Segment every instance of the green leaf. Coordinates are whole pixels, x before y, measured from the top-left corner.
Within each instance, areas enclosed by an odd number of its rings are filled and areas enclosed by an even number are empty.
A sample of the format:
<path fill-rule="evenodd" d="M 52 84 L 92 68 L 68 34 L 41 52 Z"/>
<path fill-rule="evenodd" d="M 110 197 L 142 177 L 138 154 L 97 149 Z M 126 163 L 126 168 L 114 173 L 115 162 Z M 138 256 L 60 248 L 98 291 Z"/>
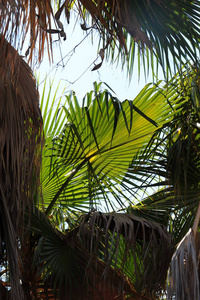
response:
<path fill-rule="evenodd" d="M 161 92 L 156 86 L 147 85 L 134 100 L 127 100 L 121 103 L 118 99 L 106 91 L 99 92 L 97 89 L 94 93 L 91 92 L 86 95 L 87 103 L 87 107 L 79 107 L 76 96 L 72 93 L 66 97 L 67 101 L 67 106 L 62 108 L 61 112 L 65 112 L 65 124 L 59 134 L 54 137 L 53 132 L 49 136 L 46 142 L 43 153 L 43 162 L 44 167 L 41 174 L 41 183 L 43 194 L 43 203 L 47 208 L 48 215 L 55 204 L 59 205 L 63 205 L 69 210 L 74 210 L 78 209 L 83 210 L 90 205 L 96 206 L 105 205 L 109 209 L 116 209 L 117 206 L 122 208 L 132 201 L 127 193 L 129 190 L 134 189 L 139 186 L 139 182 L 132 181 L 131 174 L 127 172 L 130 165 L 139 152 L 145 150 L 155 130 L 173 118 L 173 109 L 178 109 L 179 105 L 176 101 L 177 96 L 175 92 L 170 89 Z M 121 182 L 126 174 L 127 181 Z M 169 104 L 169 98 L 173 105 Z"/>

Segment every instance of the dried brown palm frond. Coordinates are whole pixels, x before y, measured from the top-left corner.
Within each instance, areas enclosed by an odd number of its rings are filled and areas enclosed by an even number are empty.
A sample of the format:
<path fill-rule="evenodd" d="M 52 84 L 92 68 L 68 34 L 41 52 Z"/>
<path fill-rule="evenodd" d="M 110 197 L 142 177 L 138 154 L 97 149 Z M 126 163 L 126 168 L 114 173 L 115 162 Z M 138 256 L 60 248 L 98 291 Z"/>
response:
<path fill-rule="evenodd" d="M 20 49 L 22 47 L 26 37 L 26 35 L 29 35 L 29 47 L 26 52 L 31 60 L 36 47 L 36 43 L 38 40 L 39 45 L 38 60 L 41 61 L 43 54 L 45 43 L 46 43 L 49 56 L 50 56 L 52 50 L 51 35 L 47 32 L 52 27 L 51 25 L 53 13 L 51 4 L 51 0 L 39 1 L 25 0 L 15 1 L 12 0 L 0 1 L 0 32 L 2 36 L 16 47 Z"/>
<path fill-rule="evenodd" d="M 60 36 L 66 38 L 63 26 L 59 19 L 62 11 L 65 9 L 65 13 L 67 20 L 69 11 L 73 2 L 72 0 L 66 0 L 54 15 L 52 5 L 52 1 L 48 0 L 44 1 L 38 0 L 34 1 L 28 0 L 12 1 L 14 0 L 7 0 L 0 3 L 1 14 L 0 15 L 0 32 L 5 38 L 16 46 L 23 45 L 26 35 L 30 34 L 29 43 L 29 47 L 26 54 L 30 54 L 30 59 L 35 49 L 37 38 L 39 43 L 39 53 L 38 60 L 41 61 L 43 54 L 45 42 L 46 42 L 49 55 L 52 51 L 51 40 L 51 34 L 56 33 L 60 34 Z M 151 47 L 151 43 L 145 32 L 141 30 L 141 26 L 134 11 L 130 13 L 130 6 L 128 1 L 121 1 L 117 0 L 111 1 L 101 1 L 81 0 L 77 6 L 81 17 L 83 17 L 82 6 L 90 13 L 100 33 L 102 25 L 112 37 L 116 37 L 122 47 L 126 49 L 126 45 L 122 28 L 125 27 L 136 41 L 141 41 L 150 47 Z"/>
<path fill-rule="evenodd" d="M 194 238 L 193 231 L 191 228 L 189 231 L 180 243 L 175 252 L 172 258 L 169 271 L 168 299 L 185 300 L 195 299 L 198 300 L 200 299 L 199 286 L 198 261 L 199 259 L 196 250 L 200 251 L 196 248 Z"/>
<path fill-rule="evenodd" d="M 116 37 L 122 47 L 127 51 L 126 47 L 126 43 L 124 38 L 123 28 L 125 28 L 137 42 L 141 41 L 143 46 L 145 44 L 151 48 L 152 44 L 145 32 L 141 29 L 141 25 L 134 10 L 132 8 L 130 1 L 113 0 L 105 1 L 106 0 L 101 1 L 79 0 L 79 1 L 90 13 L 93 19 L 97 21 L 96 25 L 98 26 L 98 22 L 100 22 L 99 27 L 100 32 L 102 24 L 107 31 L 108 35 L 111 35 L 112 37 Z"/>
<path fill-rule="evenodd" d="M 19 221 L 21 224 L 21 214 L 26 206 L 31 206 L 35 199 L 40 161 L 39 153 L 40 149 L 42 124 L 42 118 L 40 113 L 38 95 L 34 78 L 29 67 L 18 54 L 14 48 L 1 37 L 0 42 L 1 46 L 0 49 L 0 108 L 0 246 L 1 258 L 6 253 L 8 260 L 11 285 L 11 293 L 15 299 L 23 299 L 21 294 L 19 265 L 18 256 L 18 244 L 17 237 L 19 233 Z"/>
<path fill-rule="evenodd" d="M 199 265 L 200 253 L 200 233 L 197 231 L 200 218 L 200 204 L 199 204 L 193 226 L 194 227 L 189 229 L 189 230 L 182 240 L 178 245 L 174 254 L 171 261 L 168 276 L 168 280 L 167 299 L 172 300 L 172 299 L 181 300 L 188 300 L 192 299 L 199 300 L 200 298 L 200 286 L 199 279 L 200 269 Z"/>

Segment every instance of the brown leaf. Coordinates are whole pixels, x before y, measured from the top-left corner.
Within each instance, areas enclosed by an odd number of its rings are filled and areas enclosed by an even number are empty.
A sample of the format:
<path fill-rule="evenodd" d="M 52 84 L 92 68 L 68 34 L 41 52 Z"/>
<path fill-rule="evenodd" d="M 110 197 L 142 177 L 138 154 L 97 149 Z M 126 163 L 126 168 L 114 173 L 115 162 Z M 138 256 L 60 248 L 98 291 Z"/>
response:
<path fill-rule="evenodd" d="M 56 21 L 58 21 L 62 12 L 62 11 L 64 7 L 63 4 L 58 10 L 55 15 L 55 16 Z"/>
<path fill-rule="evenodd" d="M 104 49 L 100 49 L 99 54 L 102 60 L 103 63 L 104 57 Z"/>
<path fill-rule="evenodd" d="M 25 57 L 29 55 L 30 50 L 31 46 L 29 46 L 25 53 Z"/>
<path fill-rule="evenodd" d="M 66 33 L 63 31 L 60 32 L 61 37 L 63 37 L 64 42 L 66 39 Z"/>
<path fill-rule="evenodd" d="M 56 13 L 55 16 L 56 21 L 59 28 L 63 31 L 64 31 L 64 28 L 62 22 L 58 19 L 60 19 L 60 16 L 64 7 L 64 5 L 62 5 Z"/>
<path fill-rule="evenodd" d="M 52 34 L 60 34 L 63 39 L 66 40 L 66 34 L 64 30 L 62 22 L 59 21 L 59 18 L 62 11 L 61 8 L 63 9 L 63 7 L 61 7 L 57 12 L 55 15 L 56 23 L 57 21 L 58 27 L 62 30 L 56 29 L 48 29 L 44 27 L 44 24 L 40 16 L 38 15 L 37 15 L 39 22 L 41 28 L 46 32 Z"/>
<path fill-rule="evenodd" d="M 96 65 L 95 66 L 91 71 L 93 71 L 97 70 L 101 67 L 102 63 L 102 62 Z"/>
<path fill-rule="evenodd" d="M 66 6 L 65 9 L 65 14 L 67 19 L 68 25 L 70 22 L 70 12 Z"/>
<path fill-rule="evenodd" d="M 59 28 L 63 31 L 64 31 L 64 28 L 62 22 L 58 20 L 56 20 Z"/>
<path fill-rule="evenodd" d="M 46 29 L 44 28 L 42 29 L 48 33 L 52 34 L 56 34 L 57 32 L 57 34 L 61 32 L 60 30 L 56 29 Z"/>
<path fill-rule="evenodd" d="M 86 31 L 90 28 L 87 28 L 85 23 L 81 24 L 81 26 L 82 30 Z"/>

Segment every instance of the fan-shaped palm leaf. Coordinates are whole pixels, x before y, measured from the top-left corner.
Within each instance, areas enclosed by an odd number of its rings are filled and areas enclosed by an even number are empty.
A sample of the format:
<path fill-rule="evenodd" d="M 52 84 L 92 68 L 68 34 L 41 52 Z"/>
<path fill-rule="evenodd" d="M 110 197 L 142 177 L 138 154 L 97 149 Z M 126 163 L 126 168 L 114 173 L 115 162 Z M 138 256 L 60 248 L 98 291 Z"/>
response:
<path fill-rule="evenodd" d="M 116 267 L 116 266 L 125 272 L 129 269 L 129 277 L 132 281 L 136 290 L 144 295 L 154 297 L 156 293 L 160 292 L 165 285 L 166 275 L 173 250 L 173 246 L 170 234 L 168 234 L 164 226 L 130 214 L 112 213 L 107 214 L 98 212 L 92 212 L 87 214 L 80 225 L 80 236 L 89 251 L 95 255 L 99 254 L 99 248 L 103 259 L 105 260 L 107 267 L 111 264 Z M 160 263 L 163 257 L 165 257 L 165 263 Z"/>
<path fill-rule="evenodd" d="M 139 216 L 143 216 L 151 220 L 159 220 L 168 227 L 168 231 L 172 234 L 177 247 L 172 260 L 169 273 L 168 299 L 178 298 L 183 299 L 199 299 L 199 268 L 198 264 L 199 236 L 196 232 L 198 228 L 199 218 L 199 191 L 200 174 L 199 163 L 199 74 L 197 70 L 197 66 L 191 66 L 183 74 L 181 79 L 175 78 L 173 85 L 179 87 L 178 99 L 182 104 L 182 109 L 181 114 L 177 113 L 172 121 L 165 125 L 152 140 L 148 149 L 150 150 L 146 156 L 150 165 L 140 165 L 141 173 L 150 172 L 145 177 L 151 177 L 155 169 L 155 180 L 149 183 L 144 179 L 144 187 L 162 187 L 162 189 L 129 209 L 128 211 Z M 130 167 L 130 172 L 134 170 Z"/>
<path fill-rule="evenodd" d="M 125 293 L 129 293 L 138 299 L 147 299 L 141 295 L 150 295 L 154 297 L 157 292 L 161 289 L 166 276 L 169 261 L 171 257 L 173 247 L 171 237 L 163 226 L 129 214 L 105 214 L 93 211 L 83 217 L 80 224 L 72 230 L 67 230 L 64 234 L 53 228 L 49 221 L 43 213 L 36 210 L 31 216 L 30 230 L 40 236 L 35 253 L 34 268 L 38 269 L 38 279 L 35 283 L 34 289 L 39 297 L 43 297 L 47 300 L 49 294 L 57 294 L 59 299 L 67 298 L 72 299 L 89 299 L 97 290 L 100 297 L 104 299 L 111 299 L 118 294 L 119 299 L 124 299 Z M 121 269 L 127 270 L 131 265 L 131 276 L 134 283 L 134 288 L 120 272 Z M 160 264 L 157 262 L 162 260 L 164 254 L 165 260 L 165 264 Z M 112 291 L 112 296 L 109 297 L 107 293 Z M 136 291 L 140 291 L 138 295 Z M 29 220 L 29 213 L 27 217 Z M 41 279 L 43 283 L 41 286 Z"/>
<path fill-rule="evenodd" d="M 179 90 L 177 93 L 177 101 L 181 102 L 182 108 L 181 113 L 177 112 L 174 118 L 171 122 L 165 124 L 164 127 L 155 134 L 146 150 L 147 163 L 143 156 L 140 165 L 140 169 L 143 176 L 143 187 L 160 187 L 163 189 L 153 196 L 144 200 L 144 209 L 152 214 L 151 210 L 148 204 L 152 203 L 152 209 L 159 209 L 168 211 L 172 210 L 174 215 L 176 209 L 186 213 L 193 210 L 198 207 L 199 195 L 200 170 L 199 167 L 199 128 L 198 130 L 199 114 L 198 104 L 199 102 L 198 77 L 196 73 L 196 69 L 192 68 L 191 70 L 186 72 L 184 77 L 178 81 L 176 76 L 172 81 L 173 86 L 177 86 Z M 129 173 L 135 173 L 133 161 L 133 166 L 129 168 Z M 154 174 L 154 181 L 151 182 L 144 179 L 149 176 L 152 180 Z M 138 204 L 138 209 L 142 209 L 142 205 Z"/>
<path fill-rule="evenodd" d="M 113 200 L 121 207 L 124 207 L 129 200 L 128 192 L 131 188 L 138 187 L 138 182 L 132 180 L 132 173 L 127 173 L 129 166 L 133 160 L 133 157 L 137 157 L 139 150 L 145 149 L 152 135 L 156 128 L 172 118 L 174 113 L 169 101 L 173 100 L 175 106 L 175 102 L 176 95 L 172 89 L 169 89 L 164 96 L 155 86 L 146 86 L 136 98 L 133 102 L 127 100 L 122 103 L 111 95 L 108 91 L 99 92 L 100 86 L 96 86 L 95 93 L 88 93 L 83 100 L 83 104 L 80 108 L 77 98 L 73 93 L 67 97 L 68 107 L 63 107 L 66 116 L 65 123 L 60 134 L 54 138 L 54 132 L 47 139 L 44 154 L 45 160 L 43 160 L 42 179 L 43 200 L 49 214 L 56 203 L 68 209 L 72 209 L 76 210 L 82 206 L 90 207 L 97 206 L 105 201 L 105 205 L 114 209 Z M 123 179 L 126 174 L 126 181 Z M 140 180 L 139 174 L 137 180 Z"/>
<path fill-rule="evenodd" d="M 115 271 L 112 267 L 108 266 L 100 259 L 91 258 L 91 255 L 87 248 L 84 247 L 84 243 L 79 239 L 79 228 L 77 227 L 72 230 L 67 230 L 64 234 L 52 227 L 49 221 L 44 214 L 36 210 L 31 216 L 31 231 L 35 233 L 40 237 L 35 254 L 33 267 L 38 269 L 38 279 L 35 283 L 35 288 L 37 296 L 43 299 L 48 299 L 57 294 L 57 299 L 91 299 L 91 297 L 100 297 L 96 299 L 111 299 L 117 296 L 121 299 L 123 299 L 126 293 L 131 293 L 141 299 L 146 299 L 137 294 L 134 288 L 120 272 L 119 270 Z M 165 231 L 160 227 L 161 232 L 154 227 L 155 232 L 162 235 L 161 230 L 165 236 Z M 103 277 L 104 270 L 107 269 L 106 280 Z M 124 225 L 127 220 L 124 215 Z M 163 236 L 163 237 L 167 244 L 167 238 Z M 88 265 L 88 264 L 91 259 L 93 263 Z M 83 232 L 81 228 L 80 231 L 82 234 L 83 239 Z M 29 219 L 29 214 L 27 213 L 27 219 Z M 84 227 L 84 220 L 81 226 Z"/>
<path fill-rule="evenodd" d="M 199 16 L 199 5 L 198 1 L 190 1 L 186 3 L 185 1 L 172 1 L 174 2 L 152 0 L 147 2 L 145 1 L 112 1 L 103 1 L 100 6 L 99 1 L 80 1 L 83 5 L 90 13 L 94 21 L 95 26 L 100 27 L 104 41 L 103 47 L 106 49 L 109 42 L 109 37 L 112 37 L 119 42 L 119 49 L 113 41 L 112 46 L 115 51 L 120 53 L 125 63 L 125 57 L 124 52 L 127 51 L 128 65 L 129 72 L 132 73 L 137 54 L 138 58 L 138 64 L 139 74 L 142 63 L 146 74 L 150 69 L 155 72 L 159 63 L 162 67 L 165 74 L 173 71 L 179 69 L 182 61 L 189 59 L 196 61 L 196 50 L 198 46 L 199 34 L 198 24 Z M 108 56 L 115 57 L 114 52 L 108 47 Z M 106 37 L 108 41 L 106 45 Z M 173 64 L 169 63 L 173 60 Z"/>

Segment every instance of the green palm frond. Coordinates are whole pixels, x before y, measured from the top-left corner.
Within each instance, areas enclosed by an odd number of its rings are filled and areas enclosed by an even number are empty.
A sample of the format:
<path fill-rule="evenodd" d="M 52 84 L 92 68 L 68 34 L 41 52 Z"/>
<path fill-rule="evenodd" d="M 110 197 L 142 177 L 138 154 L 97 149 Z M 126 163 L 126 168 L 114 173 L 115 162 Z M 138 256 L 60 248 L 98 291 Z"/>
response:
<path fill-rule="evenodd" d="M 84 279 L 84 270 L 82 264 L 86 263 L 87 256 L 86 258 L 83 253 L 81 255 L 81 248 L 78 242 L 76 235 L 76 229 L 75 232 L 72 231 L 66 236 L 57 230 L 53 228 L 48 219 L 41 212 L 37 211 L 36 213 L 31 215 L 31 231 L 40 235 L 41 235 L 35 254 L 35 258 L 34 265 L 39 265 L 43 267 L 39 269 L 40 274 L 46 269 L 44 281 L 50 276 L 54 277 L 59 272 L 59 281 L 57 277 L 54 278 L 54 286 L 60 289 L 64 286 L 68 287 L 71 286 L 79 286 L 79 281 Z"/>
<path fill-rule="evenodd" d="M 129 190 L 138 187 L 139 173 L 136 168 L 135 182 L 132 179 L 132 173 L 127 171 L 134 157 L 136 158 L 139 152 L 147 146 L 150 139 L 155 130 L 173 117 L 174 112 L 178 107 L 176 104 L 176 94 L 173 89 L 167 90 L 164 96 L 156 86 L 147 85 L 133 101 L 127 100 L 121 103 L 107 91 L 99 92 L 100 85 L 96 85 L 96 89 L 94 93 L 89 93 L 84 97 L 82 108 L 73 92 L 66 99 L 68 105 L 62 108 L 65 113 L 65 117 L 62 130 L 56 137 L 53 132 L 48 136 L 44 147 L 42 175 L 41 179 L 44 205 L 48 206 L 47 214 L 49 214 L 56 202 L 64 208 L 75 210 L 101 205 L 104 202 L 108 209 L 114 209 L 113 199 L 118 206 L 123 207 L 129 202 Z M 171 100 L 174 106 L 174 111 L 173 110 L 170 102 Z M 125 175 L 126 180 L 122 181 Z"/>
<path fill-rule="evenodd" d="M 138 63 L 138 71 L 140 75 L 141 64 L 146 75 L 152 70 L 153 74 L 157 72 L 158 65 L 161 65 L 164 73 L 167 77 L 171 73 L 176 72 L 185 61 L 189 60 L 196 61 L 199 41 L 199 32 L 198 25 L 200 16 L 199 1 L 172 1 L 174 2 L 152 0 L 147 2 L 145 1 L 122 1 L 118 0 L 102 1 L 100 6 L 99 1 L 80 0 L 79 2 L 83 5 L 83 10 L 80 14 L 86 22 L 84 18 L 87 10 L 92 18 L 92 25 L 99 30 L 101 37 L 101 48 L 105 50 L 107 56 L 113 60 L 121 58 L 122 63 L 127 63 L 129 74 L 132 74 L 134 65 Z"/>
<path fill-rule="evenodd" d="M 199 140 L 200 136 L 199 131 L 199 75 L 197 71 L 197 66 L 191 66 L 186 71 L 182 73 L 182 77 L 175 76 L 172 80 L 173 86 L 178 88 L 177 95 L 177 101 L 181 103 L 182 109 L 180 114 L 178 111 L 173 120 L 166 124 L 154 134 L 146 150 L 146 154 L 140 156 L 139 170 L 143 177 L 143 182 L 141 186 L 144 189 L 156 189 L 152 195 L 145 198 L 140 202 L 130 207 L 128 211 L 140 216 L 163 223 L 167 226 L 174 237 L 175 243 L 179 243 L 192 226 L 195 216 L 199 201 L 200 172 L 199 157 Z M 134 173 L 134 161 L 132 166 L 130 166 L 128 172 Z"/>

